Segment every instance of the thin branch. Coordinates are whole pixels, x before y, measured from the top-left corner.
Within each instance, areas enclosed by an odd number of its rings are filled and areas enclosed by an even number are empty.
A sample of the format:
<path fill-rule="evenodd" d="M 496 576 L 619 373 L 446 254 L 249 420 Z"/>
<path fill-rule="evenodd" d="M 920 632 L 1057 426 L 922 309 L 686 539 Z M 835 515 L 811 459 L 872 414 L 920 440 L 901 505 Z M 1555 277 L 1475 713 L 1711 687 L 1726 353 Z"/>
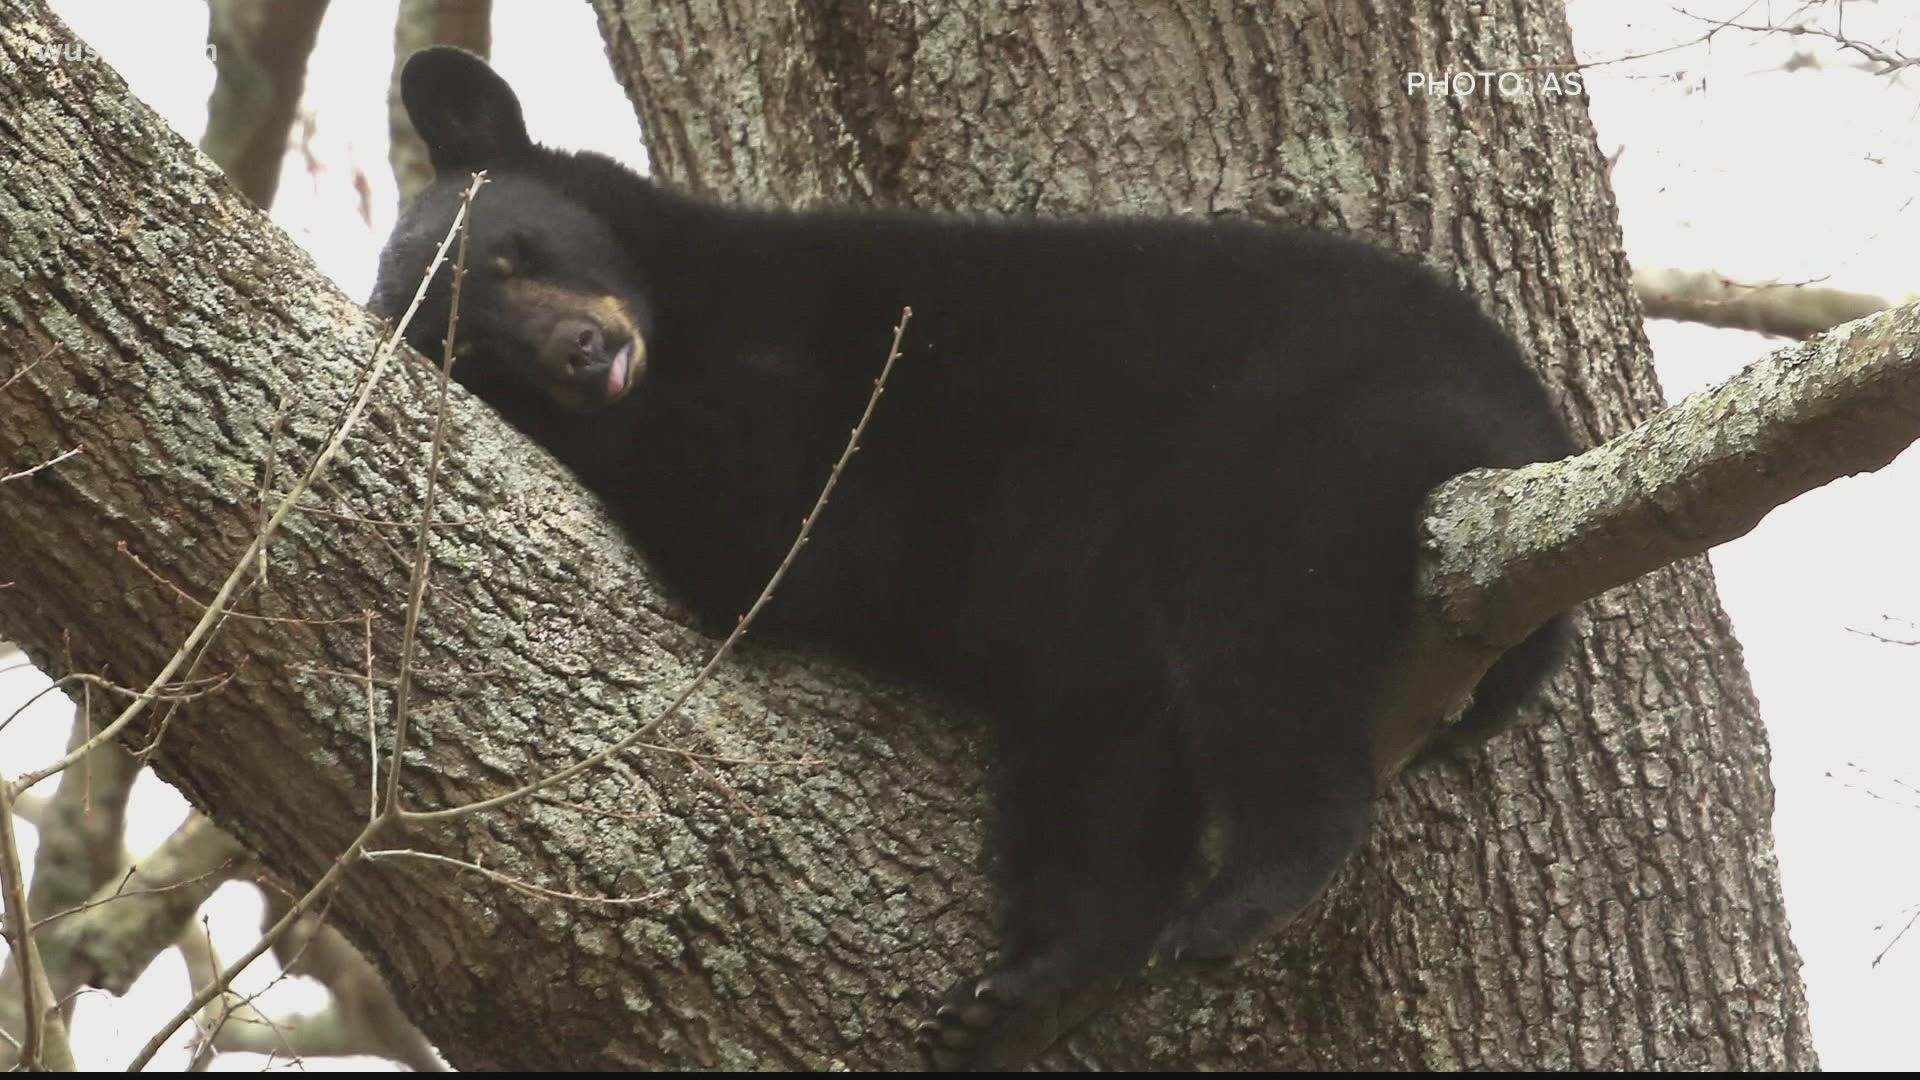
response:
<path fill-rule="evenodd" d="M 0 784 L 0 900 L 4 901 L 6 937 L 20 977 L 21 987 L 23 1033 L 21 1039 L 20 1064 L 30 1069 L 38 1067 L 44 1042 L 47 1007 L 39 991 L 38 976 L 40 961 L 32 934 L 25 885 L 25 869 L 18 847 L 12 802 L 5 784 Z"/>
<path fill-rule="evenodd" d="M 232 678 L 231 674 L 206 677 L 198 681 L 204 685 L 190 690 L 192 683 L 184 682 L 167 691 L 136 691 L 90 673 L 73 673 L 54 680 L 31 695 L 0 721 L 0 732 L 42 697 L 71 685 L 96 686 L 137 700 L 158 701 L 187 701 L 218 691 Z M 20 793 L 59 770 L 47 769 L 31 773 L 12 786 L 13 797 L 18 798 Z M 91 750 L 97 748 L 98 740 L 96 736 L 81 745 Z"/>
<path fill-rule="evenodd" d="M 1845 51 L 1855 52 L 1877 66 L 1876 75 L 1887 75 L 1906 67 L 1920 65 L 1920 59 L 1890 52 L 1873 45 L 1809 23 L 1785 25 L 1737 23 L 1730 20 L 1721 21 L 1676 8 L 1677 12 L 1690 18 L 1703 21 L 1720 21 L 1720 27 L 1767 35 L 1780 34 L 1792 37 L 1813 37 L 1825 40 Z"/>
<path fill-rule="evenodd" d="M 41 354 L 25 364 L 7 377 L 4 381 L 0 381 L 0 393 L 4 393 L 14 382 L 23 377 L 44 361 L 63 348 L 62 343 L 55 342 L 44 350 Z"/>
<path fill-rule="evenodd" d="M 1913 914 L 1900 929 L 1892 937 L 1879 953 L 1874 956 L 1870 966 L 1876 968 L 1892 950 L 1920 920 L 1920 907 L 1917 907 Z"/>
<path fill-rule="evenodd" d="M 367 611 L 354 616 L 322 617 L 275 616 L 237 611 L 230 608 L 224 613 L 229 617 L 256 622 L 314 626 L 345 624 L 378 618 L 376 614 Z M 161 574 L 130 549 L 123 539 L 117 545 L 117 550 L 128 557 L 136 566 L 187 604 L 203 608 L 207 605 Z M 265 562 L 260 563 L 263 577 Z M 264 559 L 265 549 L 261 548 L 261 555 Z"/>
<path fill-rule="evenodd" d="M 354 671 L 321 665 L 288 662 L 281 665 L 288 671 L 346 680 L 363 686 L 369 682 L 368 670 Z M 484 669 L 472 672 L 439 668 L 425 668 L 415 665 L 414 670 L 415 680 L 422 681 L 448 679 L 465 681 L 492 678 L 506 674 L 502 669 Z M 383 688 L 393 688 L 397 683 L 397 679 L 379 675 L 371 675 L 371 684 Z M 447 689 L 447 693 L 461 688 L 455 687 Z"/>
<path fill-rule="evenodd" d="M 0 483 L 5 483 L 25 479 L 41 471 L 58 464 L 83 452 L 83 447 L 75 446 L 48 460 L 24 470 L 0 476 Z"/>
<path fill-rule="evenodd" d="M 1859 628 L 1849 626 L 1842 628 L 1847 632 L 1862 636 L 1881 643 L 1905 647 L 1920 646 L 1920 637 L 1897 637 Z M 1894 620 L 1886 616 L 1881 617 L 1887 621 L 1906 621 L 1904 620 Z"/>
<path fill-rule="evenodd" d="M 374 667 L 374 644 L 371 618 L 365 625 L 365 690 L 366 720 L 369 760 L 371 773 L 368 788 L 368 820 L 369 826 L 378 819 L 380 782 L 379 765 L 380 758 L 377 734 L 377 718 Z"/>
<path fill-rule="evenodd" d="M 414 656 L 419 615 L 423 607 L 430 569 L 429 541 L 432 533 L 433 513 L 443 459 L 448 406 L 448 389 L 456 356 L 455 351 L 470 230 L 464 219 L 459 230 L 459 243 L 452 274 L 447 333 L 443 341 L 443 361 L 439 371 L 436 410 L 424 493 L 419 518 L 395 691 L 394 728 L 387 786 L 386 813 L 390 815 L 400 811 L 401 783 L 410 716 Z M 485 173 L 475 174 L 468 202 L 485 180 Z"/>
<path fill-rule="evenodd" d="M 290 928 L 296 920 L 327 896 L 382 822 L 376 822 L 364 827 L 315 884 L 239 959 L 221 971 L 218 976 L 195 993 L 190 1001 L 151 1036 L 127 1067 L 128 1072 L 142 1071 L 179 1027 L 190 1021 L 210 1002 L 224 992 L 234 979 L 271 947 L 276 939 Z"/>
<path fill-rule="evenodd" d="M 132 889 L 125 887 L 134 880 L 141 868 L 137 865 L 127 867 L 113 891 L 38 919 L 34 924 L 35 931 L 51 926 L 59 921 L 116 901 L 141 897 L 156 897 L 180 890 L 206 886 L 205 893 L 210 895 L 214 888 L 232 878 L 238 866 L 246 859 L 246 855 L 236 855 L 216 866 L 187 878 L 159 885 Z"/>
<path fill-rule="evenodd" d="M 269 515 L 269 496 L 277 469 L 279 441 L 284 421 L 291 404 L 291 398 L 282 393 L 277 404 L 274 419 L 269 429 L 267 455 L 257 490 L 257 528 L 264 528 Z M 264 584 L 268 581 L 269 567 L 268 551 L 264 546 L 259 555 L 258 580 Z M 126 546 L 122 540 L 123 551 Z"/>
<path fill-rule="evenodd" d="M 377 518 L 308 503 L 302 503 L 295 506 L 296 512 L 332 518 L 371 526 L 415 528 L 419 523 L 418 518 L 405 520 Z M 441 519 L 432 523 L 437 527 L 447 527 L 471 524 L 463 519 Z M 285 494 L 277 490 L 264 492 L 264 497 L 280 497 Z"/>
<path fill-rule="evenodd" d="M 276 943 L 273 951 L 286 975 L 313 978 L 330 990 L 333 1001 L 325 1011 L 282 1018 L 283 1034 L 292 1036 L 292 1050 L 311 1056 L 338 1056 L 342 1054 L 370 1054 L 394 1060 L 418 1072 L 445 1072 L 448 1067 L 422 1033 L 410 1023 L 381 976 L 354 946 L 326 921 L 324 911 L 305 918 Z M 260 1049 L 265 1041 L 254 1035 L 255 1027 L 229 1028 L 219 1042 L 220 1050 Z M 282 916 L 286 897 L 269 889 L 263 909 L 263 926 Z"/>
<path fill-rule="evenodd" d="M 625 906 L 653 901 L 666 894 L 665 888 L 639 897 L 605 897 L 547 888 L 504 873 L 487 868 L 476 863 L 439 854 L 411 849 L 381 849 L 363 851 L 361 857 L 370 861 L 381 859 L 412 858 L 448 865 L 480 874 L 505 886 L 533 896 L 559 900 L 592 903 L 613 906 Z"/>
<path fill-rule="evenodd" d="M 301 480 L 277 508 L 274 515 L 239 560 L 214 603 L 223 607 L 230 599 L 237 582 L 281 522 L 338 451 L 364 411 L 387 361 L 394 353 L 456 236 L 464 236 L 474 198 L 485 179 L 478 173 L 465 191 L 459 208 L 406 311 L 378 353 L 360 394 L 332 437 Z M 393 817 L 385 813 L 365 826 L 316 883 L 238 960 L 193 995 L 193 999 L 156 1031 L 129 1065 L 129 1072 L 145 1068 L 177 1028 L 188 1022 L 295 923 L 297 919 L 327 895 L 376 832 Z M 204 616 L 195 632 L 203 633 L 212 620 Z M 164 673 L 169 675 L 178 664 L 170 664 Z"/>

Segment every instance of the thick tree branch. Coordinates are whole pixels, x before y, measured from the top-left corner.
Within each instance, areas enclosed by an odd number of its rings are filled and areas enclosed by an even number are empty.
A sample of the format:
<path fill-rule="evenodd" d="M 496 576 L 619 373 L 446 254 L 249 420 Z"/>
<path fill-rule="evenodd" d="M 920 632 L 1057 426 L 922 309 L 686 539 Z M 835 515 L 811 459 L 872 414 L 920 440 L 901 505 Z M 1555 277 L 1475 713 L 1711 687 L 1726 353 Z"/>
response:
<path fill-rule="evenodd" d="M 393 1059 L 416 1071 L 445 1071 L 446 1067 L 428 1041 L 405 1019 L 406 1012 L 367 960 L 339 932 L 315 918 L 299 919 L 293 930 L 276 941 L 273 951 L 287 973 L 311 977 L 326 985 L 333 997 L 324 1027 L 314 1032 L 314 1017 L 297 1017 L 299 1035 L 313 1043 L 305 1052 L 318 1055 L 329 1051 L 313 1048 L 327 1038 L 336 1039 L 351 1049 L 331 1051 L 337 1053 L 369 1054 Z M 263 930 L 286 914 L 291 899 L 270 891 L 263 913 Z M 218 1047 L 223 1050 L 244 1048 L 242 1044 L 259 1042 L 258 1032 L 250 1034 L 232 1033 Z"/>
<path fill-rule="evenodd" d="M 1444 611 L 1459 637 L 1509 643 L 1551 613 L 1659 567 L 1744 535 L 1775 507 L 1837 478 L 1878 470 L 1920 438 L 1920 303 L 1882 313 L 1765 357 L 1718 386 L 1692 395 L 1619 438 L 1567 462 L 1461 477 L 1439 489 L 1429 503 L 1430 563 L 1422 594 Z"/>
<path fill-rule="evenodd" d="M 52 912 L 36 933 L 46 955 L 60 959 L 52 977 L 56 991 L 64 997 L 85 986 L 99 987 L 119 996 L 126 992 L 152 961 L 184 932 L 205 900 L 222 884 L 251 871 L 254 863 L 247 851 L 204 817 L 196 814 L 120 880 L 104 887 L 84 905 L 76 905 L 71 914 Z"/>
<path fill-rule="evenodd" d="M 1840 477 L 1878 470 L 1920 437 L 1920 305 L 1909 305 L 1843 326 L 1829 335 L 1775 352 L 1715 388 L 1692 395 L 1615 440 L 1572 459 L 1505 471 L 1479 470 L 1446 483 L 1430 497 L 1424 517 L 1426 543 L 1413 654 L 1421 660 L 1406 677 L 1398 705 L 1414 712 L 1391 720 L 1411 735 L 1441 719 L 1428 711 L 1434 702 L 1459 702 L 1493 659 L 1553 614 L 1638 576 L 1744 535 L 1775 507 Z"/>

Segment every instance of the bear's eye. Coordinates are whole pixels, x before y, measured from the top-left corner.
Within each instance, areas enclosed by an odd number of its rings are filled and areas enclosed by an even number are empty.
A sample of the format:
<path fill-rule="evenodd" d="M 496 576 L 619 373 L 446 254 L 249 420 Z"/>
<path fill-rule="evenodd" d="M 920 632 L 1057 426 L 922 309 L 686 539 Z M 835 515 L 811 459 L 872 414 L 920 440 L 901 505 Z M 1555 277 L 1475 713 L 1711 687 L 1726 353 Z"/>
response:
<path fill-rule="evenodd" d="M 531 238 L 525 232 L 514 232 L 508 236 L 502 250 L 493 261 L 494 268 L 503 275 L 528 275 L 534 272 L 536 262 Z"/>

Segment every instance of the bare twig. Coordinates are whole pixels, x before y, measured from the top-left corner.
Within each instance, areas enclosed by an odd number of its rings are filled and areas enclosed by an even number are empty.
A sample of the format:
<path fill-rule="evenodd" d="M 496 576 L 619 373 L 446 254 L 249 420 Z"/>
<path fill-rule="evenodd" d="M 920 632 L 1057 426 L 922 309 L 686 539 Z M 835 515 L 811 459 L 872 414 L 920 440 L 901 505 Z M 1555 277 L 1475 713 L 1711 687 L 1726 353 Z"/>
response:
<path fill-rule="evenodd" d="M 1866 42 L 1846 36 L 1843 32 L 1831 30 L 1810 23 L 1776 24 L 1749 24 L 1725 20 L 1716 20 L 1677 8 L 1678 13 L 1697 20 L 1719 22 L 1719 27 L 1761 34 L 1780 34 L 1792 37 L 1812 37 L 1825 40 L 1843 50 L 1856 53 L 1876 66 L 1874 74 L 1885 75 L 1906 67 L 1920 65 L 1920 59 L 1888 51 Z"/>
<path fill-rule="evenodd" d="M 475 175 L 408 308 L 379 351 L 354 403 L 325 447 L 239 560 L 213 604 L 220 608 L 229 601 L 238 582 L 277 527 L 336 454 L 362 414 L 386 364 L 396 349 L 456 236 L 465 239 L 473 200 L 484 181 L 484 173 Z M 154 1033 L 129 1065 L 129 1071 L 137 1071 L 149 1064 L 168 1038 L 229 986 L 236 977 L 264 953 L 305 913 L 326 898 L 372 837 L 394 817 L 395 804 L 390 799 L 387 811 L 366 824 L 327 870 L 245 954 L 222 971 Z M 201 635 L 212 623 L 212 608 L 194 630 Z M 170 676 L 182 654 L 178 653 L 162 674 Z M 396 737 L 396 748 L 403 745 Z"/>
<path fill-rule="evenodd" d="M 1902 926 L 1893 936 L 1882 950 L 1874 956 L 1870 966 L 1877 968 L 1882 961 L 1906 935 L 1920 919 L 1920 904 L 1913 909 L 1913 913 Z"/>
<path fill-rule="evenodd" d="M 381 859 L 412 858 L 448 865 L 477 873 L 515 890 L 543 898 L 618 906 L 632 905 L 656 900 L 667 892 L 664 888 L 640 897 L 606 897 L 547 888 L 504 873 L 487 868 L 477 863 L 430 852 L 411 849 L 383 849 L 363 851 L 362 857 L 370 861 Z"/>
<path fill-rule="evenodd" d="M 224 614 L 229 617 L 256 622 L 315 626 L 343 624 L 377 618 L 374 613 L 366 612 L 351 616 L 323 617 L 276 616 L 238 611 L 229 608 Z M 207 605 L 161 574 L 130 549 L 123 539 L 117 545 L 117 550 L 128 557 L 139 568 L 186 603 L 203 608 Z M 261 555 L 264 560 L 265 549 L 261 548 Z M 264 569 L 265 563 L 259 565 Z"/>
<path fill-rule="evenodd" d="M 130 889 L 126 887 L 137 875 L 141 867 L 129 866 L 112 892 L 50 914 L 35 921 L 33 928 L 37 931 L 59 921 L 116 901 L 139 897 L 155 897 L 176 891 L 202 888 L 209 895 L 218 885 L 232 879 L 242 857 L 234 856 L 221 864 L 184 879 L 154 886 Z"/>
<path fill-rule="evenodd" d="M 272 946 L 273 941 L 291 927 L 295 921 L 328 895 L 344 873 L 346 866 L 355 860 L 381 822 L 375 822 L 364 828 L 313 886 L 239 959 L 221 971 L 218 977 L 196 992 L 188 1003 L 151 1036 L 128 1066 L 130 1072 L 143 1070 L 177 1029 L 195 1016 L 210 1002 L 224 992 L 234 979 Z"/>
<path fill-rule="evenodd" d="M 452 274 L 448 325 L 443 344 L 443 361 L 439 371 L 437 404 L 423 500 L 419 518 L 395 691 L 394 728 L 387 786 L 386 808 L 389 815 L 400 810 L 400 789 L 410 716 L 413 664 L 419 615 L 424 605 L 430 562 L 429 540 L 432 532 L 433 512 L 444 453 L 448 389 L 456 356 L 455 349 L 470 230 L 460 229 L 459 243 Z M 483 174 L 475 176 L 473 194 L 484 181 Z"/>
<path fill-rule="evenodd" d="M 5 392 L 16 381 L 24 376 L 63 347 L 61 343 L 56 342 L 45 349 L 41 354 L 25 364 L 8 376 L 4 381 L 0 381 L 0 393 Z"/>
<path fill-rule="evenodd" d="M 463 683 L 505 675 L 503 669 L 483 669 L 475 671 L 464 671 L 440 668 L 425 668 L 415 664 L 413 671 L 416 681 L 440 679 L 459 680 Z M 369 682 L 368 665 L 363 665 L 363 670 L 355 671 L 321 665 L 287 662 L 283 666 L 288 671 L 346 680 L 364 686 Z M 396 686 L 397 679 L 380 675 L 371 675 L 371 684 L 384 689 Z M 448 692 L 462 688 L 453 686 Z M 480 687 L 469 687 L 477 691 Z"/>
<path fill-rule="evenodd" d="M 1556 71 L 1589 70 L 1615 64 L 1629 63 L 1691 48 L 1711 41 L 1720 31 L 1731 27 L 1731 19 L 1738 18 L 1759 4 L 1760 0 L 1750 0 L 1745 6 L 1725 21 L 1720 21 L 1695 37 L 1648 50 L 1584 62 L 1525 65 L 1512 69 L 1519 71 Z M 1713 21 L 1701 16 L 1693 16 L 1704 21 Z"/>
<path fill-rule="evenodd" d="M 370 776 L 368 790 L 368 821 L 370 825 L 378 819 L 380 786 L 374 663 L 374 646 L 371 617 L 365 625 L 365 700 Z"/>
<path fill-rule="evenodd" d="M 419 523 L 418 518 L 403 520 L 377 518 L 308 503 L 301 503 L 294 506 L 296 512 L 332 518 L 371 526 L 415 528 Z M 433 522 L 436 527 L 458 526 L 469 523 L 460 519 L 441 519 Z M 275 490 L 264 493 L 265 498 L 283 497 L 285 493 Z"/>
<path fill-rule="evenodd" d="M 4 784 L 0 784 L 0 900 L 4 901 L 6 935 L 21 981 L 23 1029 L 19 1062 L 27 1068 L 37 1068 L 45 1036 L 45 1016 L 48 1010 L 38 988 L 37 978 L 40 962 L 31 931 L 31 918 L 27 905 L 24 867 L 18 848 L 12 801 Z"/>
<path fill-rule="evenodd" d="M 1848 632 L 1887 644 L 1902 646 L 1920 646 L 1920 637 L 1906 636 L 1895 636 L 1849 626 L 1843 628 Z M 1903 623 L 1911 629 L 1914 625 L 1911 621 L 1898 619 L 1882 615 L 1882 620 L 1889 623 L 1898 622 Z"/>
<path fill-rule="evenodd" d="M 1853 782 L 1829 770 L 1824 773 L 1825 777 L 1846 789 L 1855 791 L 1868 798 L 1907 810 L 1920 811 L 1920 790 L 1898 778 L 1879 775 L 1850 761 L 1843 763 L 1845 768 L 1858 775 L 1859 781 Z M 1895 789 L 1894 793 L 1886 794 L 1870 785 L 1883 782 Z"/>
<path fill-rule="evenodd" d="M 281 395 L 277 405 L 274 419 L 269 429 L 267 459 L 263 468 L 257 494 L 258 528 L 264 528 L 269 515 L 269 495 L 276 474 L 279 438 L 291 401 L 289 397 Z M 258 580 L 264 584 L 268 581 L 269 567 L 268 550 L 263 546 L 259 554 Z"/>
<path fill-rule="evenodd" d="M 178 683 L 173 689 L 164 691 L 135 691 L 90 673 L 73 673 L 54 680 L 22 702 L 0 722 L 0 732 L 42 697 L 71 685 L 87 685 L 101 687 L 115 693 L 137 699 L 165 701 L 187 701 L 217 691 L 231 678 L 231 674 L 202 678 L 197 689 L 189 682 Z M 14 799 L 27 788 L 57 771 L 48 769 L 28 774 L 33 780 L 24 779 L 12 785 Z M 96 748 L 98 740 L 96 735 L 82 745 Z"/>
<path fill-rule="evenodd" d="M 81 453 L 84 448 L 76 446 L 67 450 L 52 458 L 39 464 L 17 472 L 0 475 L 0 484 L 24 479 L 64 461 Z"/>

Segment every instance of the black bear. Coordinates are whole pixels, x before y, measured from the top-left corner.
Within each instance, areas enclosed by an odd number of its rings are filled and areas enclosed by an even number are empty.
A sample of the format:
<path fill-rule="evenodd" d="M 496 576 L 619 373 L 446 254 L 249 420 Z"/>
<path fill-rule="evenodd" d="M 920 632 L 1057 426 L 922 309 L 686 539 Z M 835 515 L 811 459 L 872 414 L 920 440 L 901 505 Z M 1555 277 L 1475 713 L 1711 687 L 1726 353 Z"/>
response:
<path fill-rule="evenodd" d="M 1006 1066 L 1034 1056 L 1151 956 L 1221 961 L 1298 913 L 1362 838 L 1377 785 L 1369 712 L 1409 618 L 1422 496 L 1460 471 L 1561 458 L 1572 445 L 1546 394 L 1509 337 L 1468 297 L 1417 263 L 1347 238 L 1256 224 L 1127 219 L 1018 221 L 900 212 L 746 210 L 713 205 L 664 188 L 603 157 L 534 145 L 512 89 L 481 60 L 450 48 L 416 53 L 403 69 L 403 100 L 438 175 L 405 212 L 382 257 L 373 308 L 396 316 L 410 297 L 475 170 L 491 178 L 476 200 L 454 377 L 568 465 L 603 501 L 665 584 L 714 627 L 731 627 L 776 566 L 867 399 L 903 306 L 914 310 L 905 355 L 834 501 L 756 630 L 888 665 L 962 696 L 993 718 L 998 749 L 995 859 L 1003 884 L 1000 956 L 988 974 L 959 981 L 920 1032 L 936 1066 Z M 1502 658 L 1457 731 L 1490 732 L 1558 661 L 1564 626 L 1559 619 Z M 449 313 L 444 275 L 409 331 L 412 344 L 437 357 Z M 1208 829 L 1221 830 L 1217 857 L 1201 856 Z"/>

